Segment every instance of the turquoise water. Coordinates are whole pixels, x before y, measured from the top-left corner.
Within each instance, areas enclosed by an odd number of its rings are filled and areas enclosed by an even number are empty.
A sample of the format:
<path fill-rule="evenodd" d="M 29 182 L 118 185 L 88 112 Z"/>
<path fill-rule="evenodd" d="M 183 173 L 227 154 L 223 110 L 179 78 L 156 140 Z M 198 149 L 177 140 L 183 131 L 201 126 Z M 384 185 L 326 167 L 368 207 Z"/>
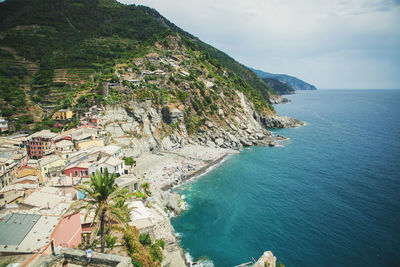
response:
<path fill-rule="evenodd" d="M 306 121 L 308 125 L 294 129 L 284 129 L 275 131 L 290 138 L 284 147 L 257 147 L 242 150 L 240 154 L 232 156 L 218 168 L 178 190 L 185 195 L 190 208 L 172 222 L 175 229 L 181 236 L 181 244 L 194 258 L 207 257 L 217 266 L 233 266 L 257 258 L 266 250 L 271 250 L 286 267 L 295 266 L 400 266 L 400 90 L 321 90 L 313 92 L 304 92 L 288 97 L 294 102 L 276 107 L 279 113 Z"/>

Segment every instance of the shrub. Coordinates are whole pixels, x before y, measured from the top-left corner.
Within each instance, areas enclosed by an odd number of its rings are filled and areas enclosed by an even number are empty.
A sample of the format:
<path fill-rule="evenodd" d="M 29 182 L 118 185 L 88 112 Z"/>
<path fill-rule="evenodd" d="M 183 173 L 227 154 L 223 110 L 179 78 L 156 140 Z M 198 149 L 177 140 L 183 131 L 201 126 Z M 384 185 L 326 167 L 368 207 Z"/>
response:
<path fill-rule="evenodd" d="M 150 235 L 147 233 L 142 233 L 141 235 L 140 233 L 139 239 L 140 243 L 145 246 L 151 245 L 152 241 Z"/>
<path fill-rule="evenodd" d="M 177 94 L 177 96 L 181 103 L 182 101 L 182 103 L 187 99 L 188 95 L 186 92 L 182 91 L 178 91 Z"/>
<path fill-rule="evenodd" d="M 106 234 L 105 238 L 106 240 L 106 247 L 111 249 L 112 250 L 114 248 L 117 238 L 116 236 L 111 236 L 110 234 Z"/>
<path fill-rule="evenodd" d="M 162 249 L 164 249 L 165 245 L 165 241 L 163 239 L 159 239 L 155 241 L 155 245 L 156 244 Z"/>
<path fill-rule="evenodd" d="M 161 262 L 163 258 L 162 250 L 161 249 L 157 244 L 154 244 L 150 246 L 150 248 L 149 253 L 151 258 L 154 262 L 158 261 Z"/>
<path fill-rule="evenodd" d="M 129 166 L 133 166 L 135 162 L 136 161 L 132 158 L 134 157 L 124 157 L 125 165 Z"/>

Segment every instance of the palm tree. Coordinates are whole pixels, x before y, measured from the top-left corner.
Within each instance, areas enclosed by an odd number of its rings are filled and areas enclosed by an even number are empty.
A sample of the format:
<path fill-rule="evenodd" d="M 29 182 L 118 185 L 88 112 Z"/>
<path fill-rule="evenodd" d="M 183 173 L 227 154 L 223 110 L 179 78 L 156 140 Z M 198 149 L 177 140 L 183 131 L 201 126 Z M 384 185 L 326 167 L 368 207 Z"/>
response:
<path fill-rule="evenodd" d="M 118 225 L 123 227 L 127 227 L 130 220 L 130 210 L 125 202 L 127 198 L 131 197 L 131 193 L 128 193 L 128 189 L 120 189 L 115 183 L 115 174 L 109 174 L 107 168 L 103 174 L 97 171 L 96 174 L 90 176 L 90 181 L 76 187 L 77 190 L 85 193 L 86 197 L 83 199 L 76 201 L 67 212 L 71 214 L 76 213 L 85 208 L 86 213 L 84 218 L 85 222 L 87 217 L 90 213 L 94 212 L 93 227 L 90 243 L 94 239 L 100 228 L 101 246 L 101 252 L 104 253 L 105 247 L 105 225 L 108 224 L 108 229 L 111 230 L 113 225 Z"/>

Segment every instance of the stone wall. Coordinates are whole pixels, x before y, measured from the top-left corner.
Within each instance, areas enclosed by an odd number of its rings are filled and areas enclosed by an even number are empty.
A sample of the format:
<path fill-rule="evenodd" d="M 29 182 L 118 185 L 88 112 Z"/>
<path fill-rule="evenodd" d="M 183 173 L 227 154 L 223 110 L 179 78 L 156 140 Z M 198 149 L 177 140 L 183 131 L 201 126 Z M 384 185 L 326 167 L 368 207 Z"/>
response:
<path fill-rule="evenodd" d="M 63 266 L 63 264 L 66 260 L 70 264 L 86 266 L 87 262 L 86 259 L 86 255 L 85 251 L 72 249 L 61 249 L 60 253 L 56 256 L 51 257 L 46 261 L 39 263 L 39 266 L 43 267 L 58 266 Z M 125 267 L 133 267 L 130 257 L 124 257 L 116 255 L 100 253 L 94 251 L 92 260 L 89 266 L 98 267 L 108 266 Z"/>

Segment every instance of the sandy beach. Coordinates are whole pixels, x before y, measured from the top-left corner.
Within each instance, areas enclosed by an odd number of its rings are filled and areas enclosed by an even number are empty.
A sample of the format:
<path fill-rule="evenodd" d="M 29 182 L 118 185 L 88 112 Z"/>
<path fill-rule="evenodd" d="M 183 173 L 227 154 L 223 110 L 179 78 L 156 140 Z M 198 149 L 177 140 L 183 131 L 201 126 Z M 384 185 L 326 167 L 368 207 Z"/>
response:
<path fill-rule="evenodd" d="M 161 190 L 165 191 L 174 186 L 194 176 L 199 175 L 203 172 L 210 166 L 218 163 L 229 154 L 238 153 L 235 150 L 211 147 L 207 147 L 196 145 L 188 145 L 183 148 L 171 151 L 146 152 L 136 159 L 136 166 L 133 170 L 134 174 L 141 179 L 149 183 L 153 192 Z"/>

